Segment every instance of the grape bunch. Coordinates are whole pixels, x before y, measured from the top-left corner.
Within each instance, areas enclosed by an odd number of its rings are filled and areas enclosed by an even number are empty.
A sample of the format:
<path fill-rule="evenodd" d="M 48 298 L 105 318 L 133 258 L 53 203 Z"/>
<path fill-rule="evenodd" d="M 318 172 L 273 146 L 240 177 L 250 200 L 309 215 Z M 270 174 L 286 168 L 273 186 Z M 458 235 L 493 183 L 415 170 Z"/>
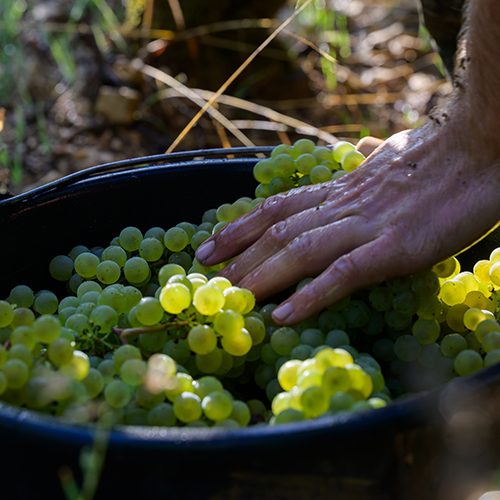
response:
<path fill-rule="evenodd" d="M 77 422 L 101 422 L 107 425 L 200 426 L 239 428 L 249 425 L 270 425 L 380 408 L 402 396 L 425 391 L 458 376 L 467 376 L 500 361 L 500 325 L 497 321 L 500 281 L 500 248 L 475 265 L 473 272 L 461 271 L 459 261 L 453 257 L 422 273 L 390 280 L 359 291 L 292 327 L 279 327 L 272 319 L 275 302 L 256 304 L 251 292 L 236 286 L 217 274 L 226 263 L 206 268 L 195 259 L 195 250 L 211 235 L 270 196 L 293 187 L 333 180 L 355 169 L 365 158 L 348 142 L 339 142 L 331 148 L 317 147 L 311 140 L 301 139 L 292 146 L 278 145 L 270 156 L 255 164 L 254 176 L 259 183 L 254 198 L 245 197 L 204 212 L 200 225 L 183 221 L 171 228 L 152 227 L 143 234 L 139 227 L 125 227 L 107 246 L 90 248 L 81 245 L 53 258 L 48 267 L 53 279 L 66 283 L 67 295 L 61 298 L 49 290 L 34 291 L 27 285 L 14 286 L 6 300 L 0 300 L 0 400 Z M 298 282 L 296 290 L 310 281 L 313 277 Z"/>

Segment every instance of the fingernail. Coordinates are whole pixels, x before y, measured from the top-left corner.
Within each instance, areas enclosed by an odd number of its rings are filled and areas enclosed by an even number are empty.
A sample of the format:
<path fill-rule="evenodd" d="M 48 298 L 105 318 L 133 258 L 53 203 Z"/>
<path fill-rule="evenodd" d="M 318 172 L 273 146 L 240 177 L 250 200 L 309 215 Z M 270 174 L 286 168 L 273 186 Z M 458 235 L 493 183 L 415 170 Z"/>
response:
<path fill-rule="evenodd" d="M 204 243 L 197 249 L 196 253 L 196 257 L 198 261 L 202 262 L 208 258 L 213 252 L 215 248 L 215 244 L 214 241 L 210 241 L 206 243 Z"/>
<path fill-rule="evenodd" d="M 272 315 L 276 320 L 281 321 L 282 321 L 289 317 L 294 311 L 293 305 L 291 303 L 287 303 L 283 305 L 278 307 L 273 311 Z"/>

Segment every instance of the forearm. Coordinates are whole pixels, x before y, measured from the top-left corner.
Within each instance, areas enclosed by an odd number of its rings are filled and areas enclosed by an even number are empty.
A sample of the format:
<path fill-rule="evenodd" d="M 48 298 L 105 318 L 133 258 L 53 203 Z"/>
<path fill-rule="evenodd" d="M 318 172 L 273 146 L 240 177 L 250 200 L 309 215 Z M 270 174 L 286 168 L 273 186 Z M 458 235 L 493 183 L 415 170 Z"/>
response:
<path fill-rule="evenodd" d="M 465 103 L 465 112 L 470 125 L 478 129 L 486 141 L 492 141 L 498 143 L 497 132 L 500 119 L 500 92 L 499 88 L 500 80 L 500 3 L 496 0 L 471 0 L 468 6 L 465 60 L 458 60 L 457 65 L 464 68 L 463 88 L 459 89 L 459 93 L 463 93 L 463 99 Z"/>

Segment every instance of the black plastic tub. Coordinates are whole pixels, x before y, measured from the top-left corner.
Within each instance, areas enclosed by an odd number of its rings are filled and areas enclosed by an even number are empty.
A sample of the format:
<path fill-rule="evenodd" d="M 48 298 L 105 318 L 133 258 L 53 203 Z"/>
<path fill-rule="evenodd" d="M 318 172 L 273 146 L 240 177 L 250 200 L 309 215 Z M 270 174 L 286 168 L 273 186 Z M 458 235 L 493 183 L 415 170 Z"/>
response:
<path fill-rule="evenodd" d="M 472 377 L 456 381 L 422 395 L 411 397 L 375 411 L 275 427 L 256 427 L 238 430 L 122 427 L 110 432 L 105 463 L 95 498 L 204 499 L 208 500 L 305 499 L 468 499 L 477 492 L 477 498 L 492 482 L 500 461 L 500 367 L 491 367 Z M 105 245 L 128 224 L 144 230 L 154 226 L 168 227 L 182 221 L 199 222 L 204 211 L 243 196 L 252 196 L 255 185 L 251 171 L 257 159 L 247 157 L 257 151 L 244 148 L 230 150 L 233 155 L 245 154 L 247 158 L 216 158 L 229 151 L 203 151 L 137 159 L 95 167 L 32 191 L 0 201 L 1 240 L 0 297 L 6 297 L 13 286 L 24 283 L 35 290 L 58 288 L 47 272 L 51 257 L 68 251 L 76 244 Z M 1 499 L 64 498 L 58 473 L 68 466 L 80 481 L 79 455 L 82 447 L 92 445 L 94 428 L 67 424 L 57 419 L 0 403 L 0 495 Z M 497 242 L 491 236 L 463 255 L 462 261 L 467 264 L 486 257 Z"/>

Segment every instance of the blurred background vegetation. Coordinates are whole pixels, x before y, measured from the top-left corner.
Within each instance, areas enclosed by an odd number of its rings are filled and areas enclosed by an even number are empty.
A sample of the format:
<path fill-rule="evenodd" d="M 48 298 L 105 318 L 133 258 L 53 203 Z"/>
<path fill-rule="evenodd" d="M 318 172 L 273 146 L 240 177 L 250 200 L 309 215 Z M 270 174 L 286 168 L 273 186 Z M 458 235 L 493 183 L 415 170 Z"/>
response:
<path fill-rule="evenodd" d="M 165 152 L 199 109 L 265 39 L 293 12 L 297 2 L 288 0 L 101 0 L 2 0 L 0 10 L 0 191 L 20 192 L 82 169 L 111 161 Z M 452 88 L 442 73 L 440 61 L 425 30 L 420 24 L 416 1 L 411 0 L 313 0 L 244 70 L 213 106 L 219 114 L 205 114 L 175 149 L 182 150 L 249 145 L 274 145 L 307 136 L 323 144 L 332 136 L 355 141 L 367 133 L 384 139 L 397 131 L 422 124 L 429 110 L 447 96 Z"/>

